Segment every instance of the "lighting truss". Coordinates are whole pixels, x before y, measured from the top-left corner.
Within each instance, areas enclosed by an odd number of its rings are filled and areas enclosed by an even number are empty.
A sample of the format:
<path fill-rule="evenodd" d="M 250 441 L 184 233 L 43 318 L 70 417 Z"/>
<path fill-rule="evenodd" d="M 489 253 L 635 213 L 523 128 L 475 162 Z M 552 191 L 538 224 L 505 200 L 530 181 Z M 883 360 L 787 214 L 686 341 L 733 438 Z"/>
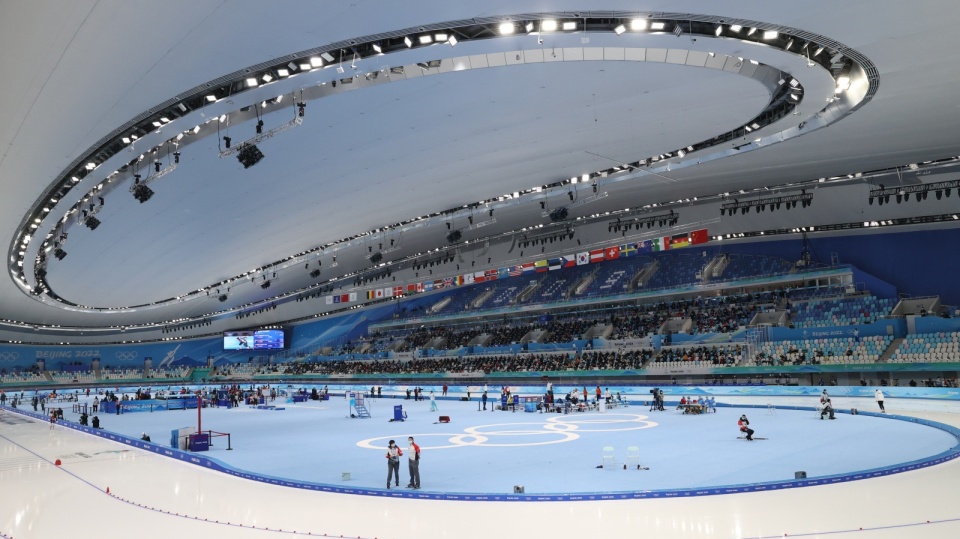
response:
<path fill-rule="evenodd" d="M 671 210 L 669 213 L 639 217 L 624 220 L 620 219 L 608 222 L 608 232 L 618 232 L 628 230 L 635 227 L 638 231 L 646 225 L 646 228 L 669 226 L 675 226 L 679 219 L 679 215 Z"/>
<path fill-rule="evenodd" d="M 777 204 L 785 204 L 787 210 L 791 207 L 795 207 L 797 202 L 801 203 L 802 207 L 808 207 L 812 202 L 813 195 L 805 192 L 800 193 L 802 194 L 777 197 L 754 199 L 742 202 L 738 200 L 730 203 L 726 203 L 721 206 L 721 214 L 726 212 L 732 215 L 738 210 L 745 211 L 755 207 L 757 211 L 761 211 L 761 207 L 771 205 L 771 211 Z"/>
<path fill-rule="evenodd" d="M 222 158 L 227 157 L 235 154 L 245 147 L 255 145 L 261 142 L 302 124 L 303 118 L 298 116 L 293 119 L 272 129 L 268 130 L 238 144 L 234 144 L 229 148 L 222 149 L 218 155 Z"/>
<path fill-rule="evenodd" d="M 134 193 L 134 190 L 137 185 L 147 185 L 159 179 L 168 174 L 177 168 L 179 164 L 172 163 L 159 171 L 138 182 L 132 183 L 129 189 L 130 193 Z"/>
<path fill-rule="evenodd" d="M 472 224 L 461 230 L 470 231 L 494 224 L 497 222 L 496 218 L 492 218 L 490 219 Z"/>
<path fill-rule="evenodd" d="M 425 258 L 421 260 L 416 260 L 412 266 L 415 271 L 429 266 L 440 265 L 446 263 L 450 263 L 455 260 L 455 256 L 452 252 L 448 251 L 441 255 L 430 258 Z"/>
<path fill-rule="evenodd" d="M 562 230 L 545 233 L 532 236 L 528 236 L 524 235 L 522 239 L 518 241 L 518 245 L 522 248 L 525 248 L 531 245 L 539 245 L 573 238 L 575 231 L 572 227 L 567 227 Z"/>
<path fill-rule="evenodd" d="M 960 194 L 960 180 L 951 180 L 942 182 L 893 187 L 887 188 L 883 185 L 871 190 L 869 194 L 869 201 L 872 205 L 874 198 L 878 199 L 881 203 L 890 202 L 889 198 L 892 196 L 901 196 L 912 193 L 925 195 L 930 192 L 945 192 L 949 198 L 952 189 L 957 189 Z"/>

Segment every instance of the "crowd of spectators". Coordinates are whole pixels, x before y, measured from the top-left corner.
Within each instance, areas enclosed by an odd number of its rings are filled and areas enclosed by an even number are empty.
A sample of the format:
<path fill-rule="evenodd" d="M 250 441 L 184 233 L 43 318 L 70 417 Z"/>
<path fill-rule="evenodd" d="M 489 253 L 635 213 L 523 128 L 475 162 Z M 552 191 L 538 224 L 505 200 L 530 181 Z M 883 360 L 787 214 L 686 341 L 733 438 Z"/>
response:
<path fill-rule="evenodd" d="M 483 373 L 503 372 L 589 370 L 623 370 L 640 368 L 654 356 L 651 350 L 622 351 L 586 352 L 582 354 L 554 353 L 550 354 L 525 353 L 516 355 L 428 358 L 373 360 L 345 360 L 292 362 L 275 366 L 275 373 L 289 375 L 320 374 L 324 375 L 381 374 Z"/>
<path fill-rule="evenodd" d="M 662 363 L 672 363 L 677 362 L 688 363 L 692 362 L 707 363 L 719 366 L 732 366 L 740 359 L 743 351 L 741 345 L 720 346 L 714 347 L 706 346 L 665 348 L 660 350 L 653 360 Z"/>

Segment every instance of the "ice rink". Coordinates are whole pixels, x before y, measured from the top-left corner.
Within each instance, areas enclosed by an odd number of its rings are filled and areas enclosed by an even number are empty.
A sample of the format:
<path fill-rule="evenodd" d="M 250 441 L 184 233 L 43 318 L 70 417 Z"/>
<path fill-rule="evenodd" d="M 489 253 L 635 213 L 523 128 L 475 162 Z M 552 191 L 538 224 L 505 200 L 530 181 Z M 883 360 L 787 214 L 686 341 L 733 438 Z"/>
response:
<path fill-rule="evenodd" d="M 830 478 L 901 465 L 955 450 L 957 438 L 943 430 L 891 417 L 839 414 L 837 421 L 821 420 L 813 410 L 768 409 L 765 402 L 722 402 L 716 413 L 688 416 L 671 406 L 659 413 L 641 405 L 569 414 L 478 411 L 476 402 L 438 400 L 439 412 L 430 412 L 430 402 L 388 398 L 368 402 L 373 418 L 354 419 L 342 394 L 328 401 L 274 402 L 281 410 L 204 408 L 203 429 L 231 433 L 231 451 L 219 437 L 209 453 L 197 453 L 235 469 L 306 484 L 330 485 L 363 494 L 343 494 L 279 486 L 237 477 L 47 423 L 8 410 L 0 414 L 0 479 L 5 490 L 0 510 L 0 533 L 7 537 L 46 537 L 121 528 L 140 537 L 183 536 L 250 537 L 291 535 L 349 537 L 486 537 L 495 533 L 553 536 L 750 537 L 960 537 L 960 515 L 953 500 L 960 471 L 957 460 L 896 474 L 860 480 L 747 493 L 715 494 L 717 487 L 789 481 L 802 469 L 811 478 Z M 98 415 L 105 430 L 136 438 L 146 431 L 157 445 L 169 446 L 171 428 L 197 426 L 197 409 Z M 407 436 L 415 436 L 422 449 L 422 491 L 406 490 L 406 462 L 401 463 L 401 489 L 386 490 L 384 447 L 392 437 L 405 449 Z M 960 417 L 953 413 L 924 411 L 918 403 L 890 401 L 891 416 L 923 418 L 957 427 Z M 512 494 L 514 485 L 522 485 L 529 500 L 540 494 L 555 496 L 551 501 L 476 501 L 486 496 Z M 735 420 L 746 412 L 761 441 L 739 440 Z M 407 421 L 390 422 L 395 404 L 403 406 Z M 601 468 L 604 446 L 614 449 L 614 463 Z M 639 447 L 641 470 L 628 457 L 629 446 Z M 852 403 L 869 410 L 872 402 L 836 403 L 842 410 Z M 608 494 L 646 498 L 595 500 Z M 451 423 L 437 423 L 439 415 L 449 415 Z M 785 400 L 777 405 L 810 404 Z M 76 416 L 63 405 L 68 421 Z"/>

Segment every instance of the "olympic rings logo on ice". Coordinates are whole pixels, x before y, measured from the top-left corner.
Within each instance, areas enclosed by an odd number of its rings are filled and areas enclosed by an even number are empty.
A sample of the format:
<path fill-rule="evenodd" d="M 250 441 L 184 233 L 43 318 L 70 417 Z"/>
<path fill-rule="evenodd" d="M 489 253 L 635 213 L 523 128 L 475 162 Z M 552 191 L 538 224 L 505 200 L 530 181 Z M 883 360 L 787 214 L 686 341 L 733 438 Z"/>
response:
<path fill-rule="evenodd" d="M 538 446 L 569 442 L 579 439 L 582 433 L 619 432 L 645 429 L 657 426 L 657 422 L 649 421 L 647 416 L 635 414 L 605 414 L 601 417 L 591 416 L 573 419 L 568 416 L 548 417 L 545 423 L 503 423 L 463 428 L 463 433 L 427 433 L 384 436 L 358 441 L 357 446 L 364 448 L 381 450 L 386 448 L 388 439 L 403 439 L 413 435 L 422 449 L 446 449 L 473 446 L 502 447 L 517 447 Z M 445 442 L 440 440 L 436 446 L 425 440 L 436 437 L 446 438 Z M 516 438 L 524 436 L 524 440 L 510 441 L 511 437 Z M 529 441 L 530 437 L 547 439 Z"/>
<path fill-rule="evenodd" d="M 15 360 L 19 358 L 19 353 L 14 351 L 5 351 L 0 353 L 0 360 L 8 361 Z"/>
<path fill-rule="evenodd" d="M 130 360 L 134 359 L 138 356 L 138 352 L 134 351 L 128 351 L 124 352 L 116 352 L 115 355 L 117 359 L 122 360 Z"/>

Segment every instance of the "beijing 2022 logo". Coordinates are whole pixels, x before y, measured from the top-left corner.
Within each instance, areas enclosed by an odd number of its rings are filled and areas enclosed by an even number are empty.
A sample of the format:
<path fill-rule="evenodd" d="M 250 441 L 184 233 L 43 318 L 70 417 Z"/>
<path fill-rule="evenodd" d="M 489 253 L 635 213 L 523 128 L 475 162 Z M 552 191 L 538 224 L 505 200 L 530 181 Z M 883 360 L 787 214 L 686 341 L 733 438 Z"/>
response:
<path fill-rule="evenodd" d="M 139 354 L 135 351 L 121 351 L 115 353 L 116 358 L 120 360 L 130 360 L 135 359 Z"/>

